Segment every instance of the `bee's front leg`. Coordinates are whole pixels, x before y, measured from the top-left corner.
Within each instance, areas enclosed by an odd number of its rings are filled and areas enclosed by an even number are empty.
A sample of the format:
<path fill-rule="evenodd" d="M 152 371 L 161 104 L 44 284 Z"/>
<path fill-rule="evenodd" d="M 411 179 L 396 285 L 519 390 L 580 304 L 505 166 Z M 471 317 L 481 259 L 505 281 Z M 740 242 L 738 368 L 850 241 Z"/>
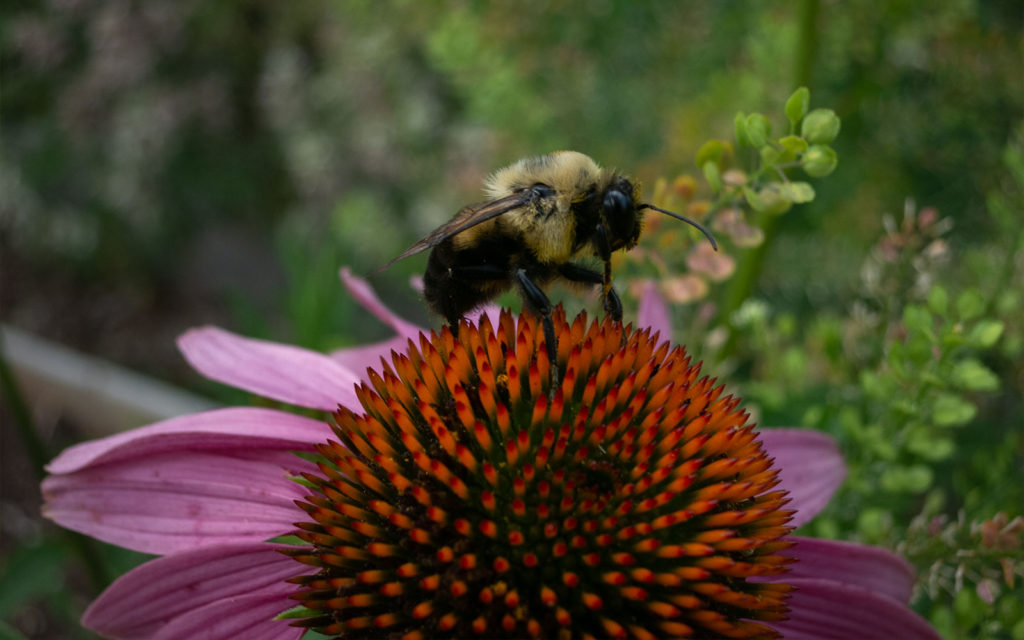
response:
<path fill-rule="evenodd" d="M 615 320 L 621 322 L 623 315 L 622 303 L 616 291 L 609 285 L 606 290 L 603 286 L 606 281 L 600 272 L 571 263 L 566 263 L 559 268 L 560 275 L 569 281 L 588 284 L 602 285 L 602 302 L 605 312 Z M 608 266 L 610 278 L 610 262 L 606 262 Z"/>
<path fill-rule="evenodd" d="M 598 224 L 595 229 L 596 246 L 598 255 L 603 260 L 604 270 L 601 280 L 603 305 L 606 312 L 616 321 L 622 322 L 623 313 L 621 300 L 612 287 L 611 280 L 611 248 L 604 224 Z"/>

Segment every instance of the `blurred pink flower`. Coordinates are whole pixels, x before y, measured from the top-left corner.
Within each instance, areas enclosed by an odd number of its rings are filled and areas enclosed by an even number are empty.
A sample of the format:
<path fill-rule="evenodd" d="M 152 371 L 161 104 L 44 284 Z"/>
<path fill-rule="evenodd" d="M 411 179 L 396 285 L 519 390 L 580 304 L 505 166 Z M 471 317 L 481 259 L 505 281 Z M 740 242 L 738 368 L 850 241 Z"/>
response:
<path fill-rule="evenodd" d="M 294 479 L 305 473 L 318 474 L 317 465 L 293 452 L 315 453 L 315 445 L 336 437 L 326 422 L 266 408 L 226 408 L 177 418 L 69 448 L 50 463 L 43 486 L 45 515 L 65 527 L 123 547 L 163 556 L 140 566 L 118 579 L 94 602 L 83 617 L 83 625 L 107 637 L 131 639 L 239 638 L 298 639 L 304 631 L 276 617 L 295 606 L 296 578 L 311 575 L 318 570 L 279 552 L 290 547 L 266 541 L 296 532 L 295 523 L 310 519 L 299 505 L 311 491 Z M 862 545 L 790 536 L 793 545 L 781 553 L 796 559 L 788 573 L 756 579 L 793 585 L 787 620 L 767 623 L 787 638 L 939 638 L 934 630 L 907 607 L 913 578 L 911 568 L 893 553 Z M 202 375 L 253 393 L 302 407 L 332 412 L 340 405 L 359 411 L 356 384 L 392 349 L 404 353 L 410 338 L 415 344 L 421 329 L 390 313 L 365 282 L 342 270 L 345 287 L 367 310 L 395 330 L 396 336 L 383 342 L 324 355 L 295 347 L 245 338 L 211 326 L 189 331 L 178 342 L 185 357 Z M 824 507 L 846 473 L 835 444 L 824 434 L 798 429 L 767 429 L 760 432 L 761 442 L 779 470 L 780 488 L 789 492 L 793 527 L 807 522 Z M 642 301 L 637 324 L 669 336 L 669 314 L 662 300 L 651 292 Z"/>

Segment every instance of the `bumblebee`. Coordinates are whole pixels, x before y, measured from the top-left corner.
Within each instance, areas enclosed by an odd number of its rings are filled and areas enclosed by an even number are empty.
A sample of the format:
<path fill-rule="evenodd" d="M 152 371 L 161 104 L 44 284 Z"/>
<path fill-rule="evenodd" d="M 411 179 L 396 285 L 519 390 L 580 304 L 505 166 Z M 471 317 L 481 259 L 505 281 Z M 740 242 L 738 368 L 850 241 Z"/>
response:
<path fill-rule="evenodd" d="M 603 308 L 613 319 L 622 321 L 622 303 L 611 283 L 611 253 L 635 247 L 640 236 L 644 211 L 649 208 L 684 221 L 699 229 L 717 250 L 715 240 L 705 228 L 693 220 L 640 201 L 640 185 L 615 171 L 602 168 L 587 155 L 572 151 L 563 151 L 522 159 L 492 174 L 484 184 L 488 200 L 462 208 L 450 221 L 416 243 L 385 266 L 430 248 L 424 280 L 424 294 L 427 304 L 456 330 L 462 316 L 514 287 L 521 296 L 525 306 L 542 317 L 548 353 L 553 363 L 556 351 L 550 301 L 543 288 L 559 280 L 586 286 L 600 286 Z M 578 260 L 595 257 L 603 261 L 603 273 L 578 264 Z"/>

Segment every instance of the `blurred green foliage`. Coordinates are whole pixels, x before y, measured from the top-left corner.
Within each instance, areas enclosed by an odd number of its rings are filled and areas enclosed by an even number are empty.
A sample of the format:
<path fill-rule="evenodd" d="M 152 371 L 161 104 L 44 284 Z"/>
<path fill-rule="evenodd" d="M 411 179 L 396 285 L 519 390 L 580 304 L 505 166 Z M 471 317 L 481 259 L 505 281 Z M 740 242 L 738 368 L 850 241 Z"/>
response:
<path fill-rule="evenodd" d="M 677 336 L 744 396 L 762 424 L 814 426 L 838 437 L 851 470 L 846 485 L 811 531 L 894 547 L 909 556 L 922 577 L 917 607 L 950 638 L 1024 638 L 1020 528 L 1014 524 L 1024 502 L 1024 292 L 1024 82 L 1024 6 L 1016 0 L 946 2 L 637 3 L 626 0 L 513 4 L 474 2 L 248 2 L 54 0 L 5 4 L 0 10 L 0 216 L 0 318 L 44 333 L 80 336 L 80 346 L 118 358 L 118 340 L 153 341 L 153 316 L 177 330 L 224 317 L 234 330 L 324 349 L 383 336 L 339 289 L 337 267 L 370 273 L 479 195 L 486 174 L 524 155 L 574 148 L 642 180 L 654 202 L 708 222 L 724 242 L 719 254 L 707 254 L 692 231 L 652 220 L 640 248 L 616 262 L 616 280 L 630 305 L 644 282 L 657 282 L 672 304 Z M 22 536 L 3 531 L 0 600 L 9 637 L 82 637 L 56 621 L 73 619 L 87 598 L 62 596 L 46 578 L 20 593 L 9 588 L 26 565 L 43 578 L 74 555 L 33 529 Z M 424 264 L 412 258 L 371 277 L 385 300 L 413 320 L 431 322 L 407 282 Z M 170 358 L 145 349 L 134 364 L 161 371 Z M 18 615 L 30 595 L 36 609 Z"/>

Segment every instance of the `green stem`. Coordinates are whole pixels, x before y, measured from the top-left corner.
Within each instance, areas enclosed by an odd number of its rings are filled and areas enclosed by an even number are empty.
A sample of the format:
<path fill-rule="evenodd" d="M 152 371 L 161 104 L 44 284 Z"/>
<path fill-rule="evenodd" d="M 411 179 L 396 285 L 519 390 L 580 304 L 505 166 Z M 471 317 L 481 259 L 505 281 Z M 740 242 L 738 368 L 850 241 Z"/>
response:
<path fill-rule="evenodd" d="M 720 306 L 720 319 L 725 326 L 731 326 L 730 317 L 754 291 L 767 253 L 775 237 L 781 215 L 762 215 L 755 222 L 764 231 L 764 241 L 757 247 L 742 254 L 734 274 Z M 806 86 L 810 84 L 817 47 L 817 22 L 821 0 L 801 0 L 799 11 L 799 32 L 794 72 L 794 87 Z M 736 346 L 735 332 L 731 332 L 720 354 L 720 358 L 727 358 L 734 353 Z"/>

